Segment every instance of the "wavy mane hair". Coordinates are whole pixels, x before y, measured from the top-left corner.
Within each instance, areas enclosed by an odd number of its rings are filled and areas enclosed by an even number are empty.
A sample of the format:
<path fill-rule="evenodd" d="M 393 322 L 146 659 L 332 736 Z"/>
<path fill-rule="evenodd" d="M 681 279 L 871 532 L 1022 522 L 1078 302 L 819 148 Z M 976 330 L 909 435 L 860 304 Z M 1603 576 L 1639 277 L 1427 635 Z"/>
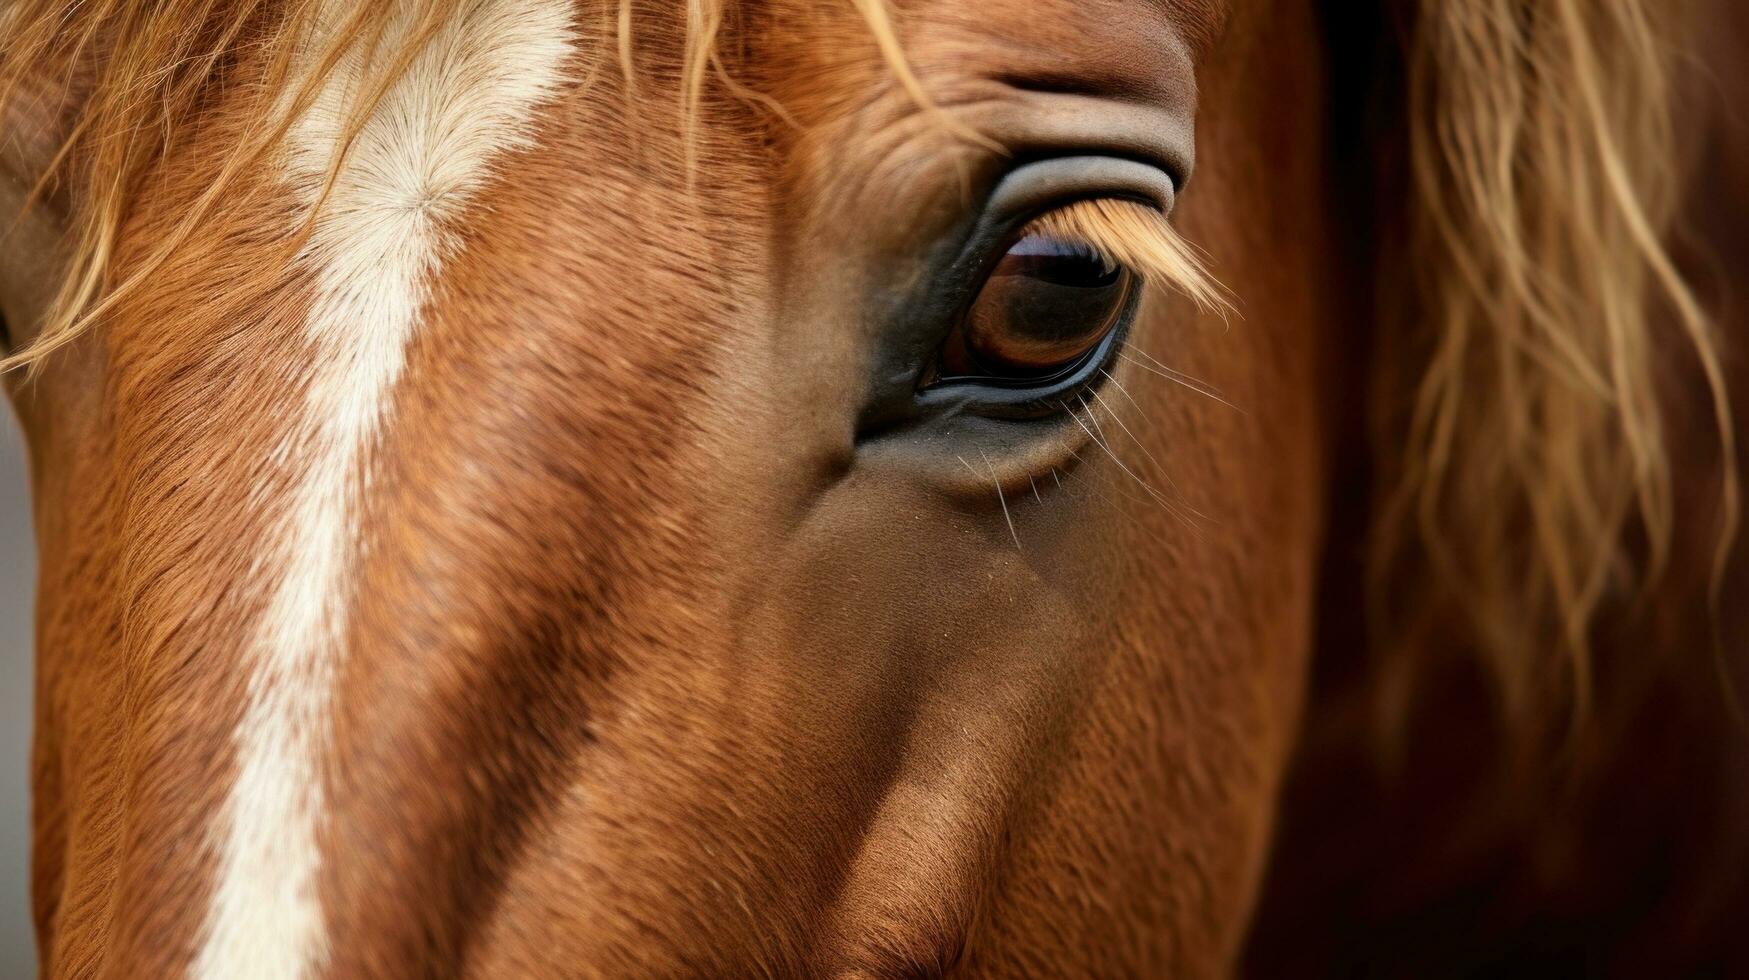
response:
<path fill-rule="evenodd" d="M 1673 120 L 1685 4 L 1653 0 L 1421 0 L 1407 57 L 1409 293 L 1382 329 L 1388 351 L 1375 404 L 1375 451 L 1384 484 L 1370 567 L 1375 633 L 1419 647 L 1427 633 L 1458 626 L 1497 682 L 1503 719 L 1514 729 L 1547 729 L 1551 713 L 1576 733 L 1591 710 L 1593 626 L 1607 601 L 1644 598 L 1667 569 L 1675 520 L 1665 404 L 1680 397 L 1661 368 L 1677 350 L 1697 364 L 1723 464 L 1709 599 L 1714 613 L 1740 510 L 1735 437 L 1716 332 L 1667 246 L 1686 175 Z M 1414 661 L 1401 659 L 1385 671 L 1386 706 L 1405 703 Z"/>
<path fill-rule="evenodd" d="M 1738 518 L 1734 443 L 1716 336 L 1665 245 L 1682 181 L 1671 119 L 1678 7 L 1663 0 L 1418 0 L 1402 35 L 1409 176 L 1403 200 L 1384 203 L 1408 216 L 1408 299 L 1384 305 L 1373 451 L 1381 483 L 1372 532 L 1374 639 L 1397 689 L 1407 690 L 1423 638 L 1457 624 L 1493 678 L 1508 723 L 1542 715 L 1553 696 L 1576 724 L 1584 718 L 1590 686 L 1593 624 L 1605 603 L 1655 583 L 1671 555 L 1673 482 L 1654 352 L 1681 343 L 1702 370 L 1727 474 L 1720 490 L 1720 567 Z M 35 96 L 24 73 L 50 70 L 72 80 L 79 99 L 63 143 L 36 190 L 66 202 L 74 227 L 69 272 L 41 335 L 0 368 L 31 367 L 86 332 L 177 251 L 203 248 L 195 232 L 232 187 L 275 152 L 329 70 L 348 56 L 374 67 L 348 110 L 351 135 L 458 0 L 359 0 L 334 28 L 326 0 L 263 4 L 220 0 L 16 0 L 0 13 L 0 98 Z M 197 206 L 127 271 L 113 267 L 117 241 L 132 204 L 173 134 L 196 121 L 243 57 L 267 66 L 246 96 L 260 111 Z M 735 0 L 685 0 L 684 22 L 662 26 L 683 39 L 679 117 L 689 129 L 710 97 L 764 98 L 736 83 L 717 40 L 737 11 Z M 903 88 L 932 110 L 926 87 L 905 64 L 901 32 L 882 0 L 841 0 L 859 12 Z M 603 0 L 601 32 L 630 81 L 635 21 L 653 16 L 629 0 Z"/>

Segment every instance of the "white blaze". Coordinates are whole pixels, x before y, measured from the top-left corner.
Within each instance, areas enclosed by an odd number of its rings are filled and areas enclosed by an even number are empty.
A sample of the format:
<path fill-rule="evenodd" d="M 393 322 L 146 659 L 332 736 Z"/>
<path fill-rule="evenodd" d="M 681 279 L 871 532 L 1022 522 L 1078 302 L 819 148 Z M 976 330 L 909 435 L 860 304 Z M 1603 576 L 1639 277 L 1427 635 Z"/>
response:
<path fill-rule="evenodd" d="M 218 876 L 192 975 L 201 979 L 301 978 L 320 968 L 329 953 L 316 879 L 322 861 L 315 835 L 324 805 L 319 762 L 329 733 L 331 689 L 340 660 L 356 539 L 357 492 L 429 287 L 449 252 L 445 231 L 491 174 L 494 159 L 525 142 L 534 109 L 560 85 L 572 37 L 567 0 L 476 0 L 461 6 L 384 96 L 356 140 L 301 259 L 314 272 L 315 294 L 305 327 L 314 352 L 309 392 L 283 450 L 300 472 L 279 531 L 263 554 L 271 596 L 243 662 L 249 673 L 248 701 L 235 739 L 238 773 L 214 826 Z M 290 181 L 312 203 L 343 133 L 342 110 L 365 72 L 356 54 L 340 63 L 314 106 L 289 135 Z M 329 7 L 343 17 L 346 3 Z"/>

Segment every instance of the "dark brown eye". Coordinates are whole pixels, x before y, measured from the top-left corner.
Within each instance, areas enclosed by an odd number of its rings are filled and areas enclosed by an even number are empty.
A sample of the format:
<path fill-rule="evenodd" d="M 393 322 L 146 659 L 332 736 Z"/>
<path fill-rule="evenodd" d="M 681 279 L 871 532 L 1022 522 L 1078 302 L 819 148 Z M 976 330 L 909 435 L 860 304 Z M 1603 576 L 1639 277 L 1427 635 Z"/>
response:
<path fill-rule="evenodd" d="M 966 317 L 942 348 L 937 381 L 985 381 L 1017 386 L 1045 384 L 1077 368 L 1121 320 L 1135 278 L 1129 270 L 1105 257 L 1091 243 L 1030 229 L 1009 247 L 983 284 Z"/>

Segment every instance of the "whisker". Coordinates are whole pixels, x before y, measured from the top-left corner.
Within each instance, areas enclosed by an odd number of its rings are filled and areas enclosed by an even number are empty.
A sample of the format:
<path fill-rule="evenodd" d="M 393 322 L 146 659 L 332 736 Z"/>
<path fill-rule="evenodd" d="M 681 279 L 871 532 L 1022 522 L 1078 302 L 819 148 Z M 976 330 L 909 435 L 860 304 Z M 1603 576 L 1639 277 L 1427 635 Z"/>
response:
<path fill-rule="evenodd" d="M 1181 513 L 1178 505 L 1154 488 L 1131 470 L 1091 428 L 1070 408 L 1069 414 L 1118 467 L 1141 487 L 1162 506 L 1182 521 L 1191 522 Z M 1083 408 L 1087 410 L 1090 418 L 1093 414 L 1084 397 L 1080 399 Z"/>
<path fill-rule="evenodd" d="M 1095 482 L 1116 494 L 1124 500 L 1142 507 L 1146 507 L 1156 503 L 1148 498 L 1139 496 L 1126 490 L 1113 480 L 1095 477 L 1095 471 L 1078 452 L 1070 449 L 1070 455 L 1082 465 L 1078 469 L 1082 480 L 1088 490 L 1096 494 L 1103 502 L 1111 503 L 1111 498 L 1096 486 Z"/>
<path fill-rule="evenodd" d="M 1173 376 L 1184 380 L 1212 394 L 1222 394 L 1218 387 L 1195 377 L 1185 372 L 1170 366 L 1134 342 L 1129 342 L 1118 352 L 1138 356 L 1159 369 Z"/>
<path fill-rule="evenodd" d="M 1098 391 L 1094 390 L 1092 394 L 1112 419 L 1142 452 L 1154 469 L 1162 475 L 1179 499 L 1181 506 L 1189 513 L 1200 519 L 1207 519 L 1205 515 L 1184 501 L 1184 494 L 1173 478 L 1168 470 L 1122 420 Z"/>
<path fill-rule="evenodd" d="M 1083 463 L 1080 472 L 1084 473 L 1083 480 L 1087 490 L 1106 503 L 1111 503 L 1111 498 L 1098 487 L 1103 486 L 1125 500 L 1143 507 L 1157 503 L 1198 539 L 1207 540 L 1206 531 L 1200 524 L 1181 513 L 1168 502 L 1150 500 L 1127 491 L 1114 480 L 1093 476 L 1094 468 L 1086 465 L 1079 454 L 1070 449 L 1071 455 L 1078 461 Z M 1157 541 L 1163 540 L 1156 531 L 1131 514 L 1125 514 L 1123 519 L 1130 525 L 1136 527 L 1149 534 L 1150 538 Z"/>
<path fill-rule="evenodd" d="M 1128 402 L 1140 412 L 1143 410 L 1141 406 L 1115 376 L 1105 369 L 1101 367 L 1100 371 L 1101 375 L 1123 395 Z"/>
<path fill-rule="evenodd" d="M 1245 410 L 1224 398 L 1218 391 L 1195 379 L 1162 365 L 1157 368 L 1134 358 L 1126 351 L 1119 351 L 1118 356 L 1126 361 L 1154 374 L 1171 381 L 1212 399 L 1242 414 L 1248 414 Z"/>
<path fill-rule="evenodd" d="M 1103 442 L 1107 441 L 1107 437 L 1104 434 L 1096 417 L 1087 403 L 1085 395 L 1077 395 L 1078 400 L 1083 408 L 1087 412 L 1089 419 L 1098 435 L 1099 439 Z"/>
<path fill-rule="evenodd" d="M 1219 388 L 1188 373 L 1172 367 L 1149 353 L 1137 345 L 1132 344 L 1117 353 L 1133 360 L 1139 357 L 1146 367 L 1151 367 L 1157 372 L 1162 373 L 1200 392 L 1213 397 L 1225 397 Z"/>
<path fill-rule="evenodd" d="M 980 450 L 980 456 L 990 471 L 990 476 L 994 484 L 1004 517 L 1018 551 L 1023 550 L 1009 510 L 1006 503 L 1004 494 L 993 466 L 989 461 L 986 455 Z"/>
<path fill-rule="evenodd" d="M 1148 456 L 1150 462 L 1153 463 L 1174 490 L 1179 490 L 1168 469 L 1155 459 L 1138 437 L 1134 435 L 1122 421 L 1117 411 L 1109 405 L 1098 391 L 1093 390 L 1094 396 L 1112 417 Z M 1121 382 L 1108 371 L 1102 368 L 1100 373 L 1130 404 L 1141 416 L 1146 417 L 1146 411 Z"/>

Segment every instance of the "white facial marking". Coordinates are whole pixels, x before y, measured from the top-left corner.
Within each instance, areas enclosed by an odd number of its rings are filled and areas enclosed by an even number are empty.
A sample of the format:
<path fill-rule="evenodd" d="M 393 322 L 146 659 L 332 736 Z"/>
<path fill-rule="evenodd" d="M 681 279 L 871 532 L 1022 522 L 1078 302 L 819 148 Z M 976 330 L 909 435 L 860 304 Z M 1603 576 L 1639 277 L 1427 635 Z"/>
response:
<path fill-rule="evenodd" d="M 356 530 L 357 493 L 432 279 L 450 252 L 445 229 L 491 175 L 494 158 L 526 142 L 534 109 L 560 85 L 573 38 L 566 0 L 474 0 L 457 10 L 386 94 L 357 138 L 301 258 L 315 273 L 316 288 L 306 327 L 315 354 L 307 400 L 283 451 L 303 469 L 276 539 L 262 552 L 272 594 L 244 661 L 250 673 L 248 702 L 236 737 L 238 774 L 214 826 L 218 876 L 192 976 L 208 980 L 303 977 L 320 968 L 329 954 L 317 888 L 317 827 L 324 805 L 319 762 L 327 740 L 331 691 L 342 649 Z M 316 103 L 289 136 L 290 181 L 312 203 L 342 136 L 342 109 L 364 71 L 356 55 L 342 61 Z"/>

